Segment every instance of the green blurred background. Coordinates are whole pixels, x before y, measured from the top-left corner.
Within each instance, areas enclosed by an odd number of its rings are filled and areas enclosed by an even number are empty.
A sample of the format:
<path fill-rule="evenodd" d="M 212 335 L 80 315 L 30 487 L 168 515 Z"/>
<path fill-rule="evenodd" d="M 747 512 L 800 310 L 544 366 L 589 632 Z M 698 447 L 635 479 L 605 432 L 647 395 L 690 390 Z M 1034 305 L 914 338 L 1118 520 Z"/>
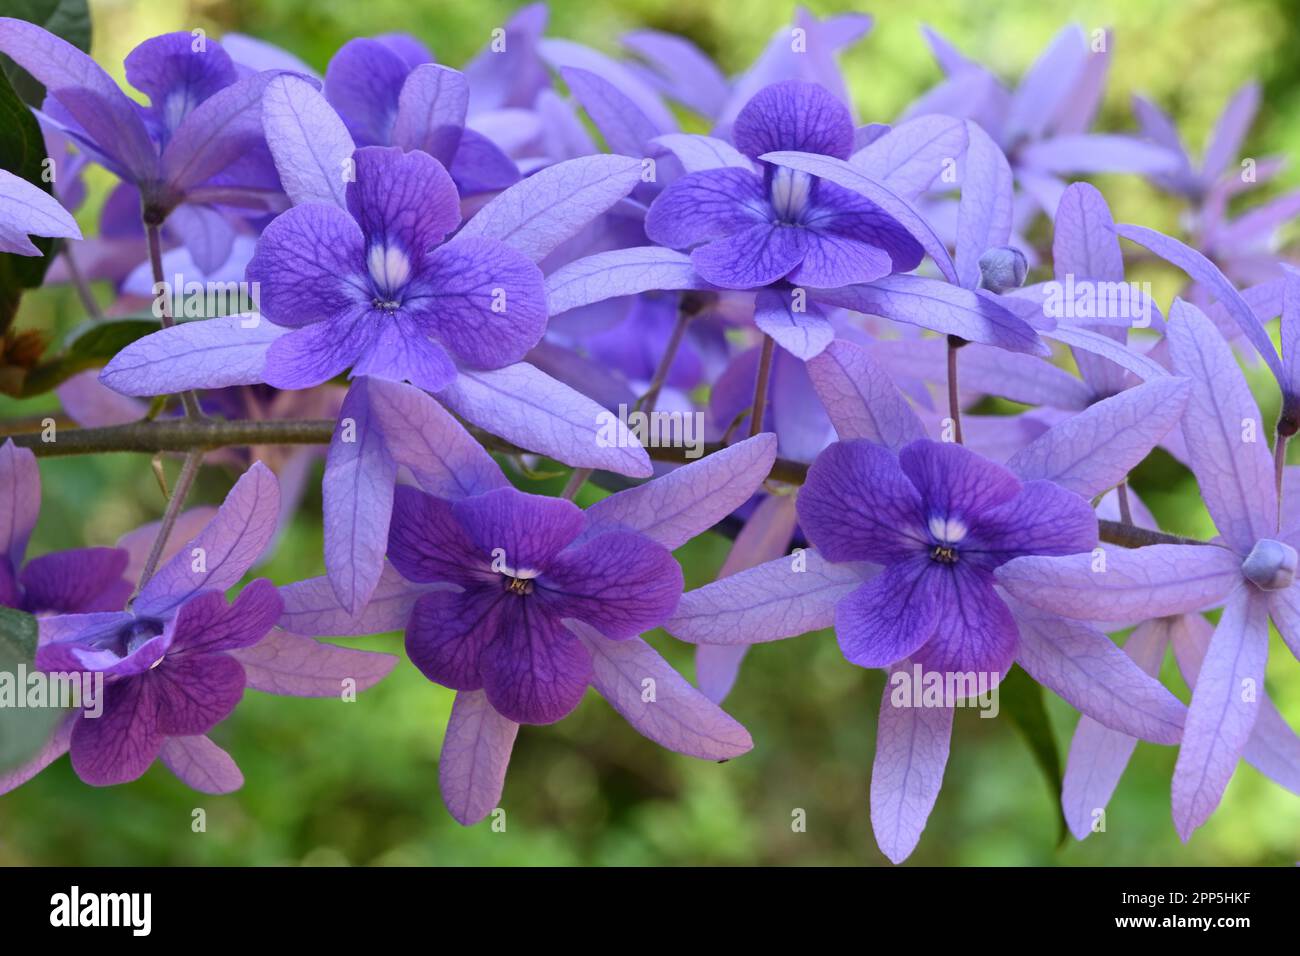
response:
<path fill-rule="evenodd" d="M 436 758 L 452 697 L 405 664 L 355 703 L 270 697 L 253 692 L 211 736 L 234 755 L 248 779 L 242 792 L 219 798 L 192 793 L 158 765 L 136 783 L 101 791 L 81 785 L 64 759 L 0 802 L 0 864 L 886 864 L 871 835 L 867 794 L 882 676 L 844 663 L 829 632 L 761 647 L 751 653 L 727 707 L 755 737 L 755 751 L 722 766 L 669 754 L 639 736 L 593 692 L 572 717 L 555 726 L 521 730 L 503 797 L 507 829 L 461 828 L 447 815 L 438 796 Z M 842 60 L 862 121 L 887 121 L 939 77 L 918 30 L 928 23 L 1007 78 L 1017 77 L 1063 23 L 1114 27 L 1116 53 L 1099 128 L 1131 129 L 1128 93 L 1141 90 L 1171 111 L 1196 151 L 1230 93 L 1252 76 L 1264 83 L 1264 105 L 1245 154 L 1296 153 L 1300 143 L 1300 60 L 1295 55 L 1299 17 L 1284 3 L 1089 2 L 1072 4 L 1009 0 L 996 4 L 913 0 L 875 6 L 876 28 Z M 943 792 L 911 863 L 936 865 L 1293 864 L 1300 858 L 1300 801 L 1242 764 L 1216 816 L 1183 847 L 1172 830 L 1168 789 L 1176 751 L 1141 743 L 1108 811 L 1108 832 L 1058 846 L 1055 800 L 1011 721 L 959 710 Z M 175 29 L 239 30 L 278 43 L 323 71 L 333 49 L 352 36 L 408 30 L 425 40 L 444 64 L 460 65 L 519 4 L 488 0 L 458 3 L 381 0 L 342 4 L 283 0 L 178 3 L 155 0 L 94 1 L 95 57 L 120 79 L 122 56 L 147 36 Z M 613 0 L 600 4 L 554 0 L 550 32 L 614 51 L 619 33 L 642 25 L 686 34 L 732 72 L 743 70 L 793 10 L 781 0 Z M 124 455 L 42 461 L 45 505 L 30 553 L 105 542 L 161 513 L 163 502 L 145 457 Z M 1159 452 L 1135 475 L 1134 486 L 1169 530 L 1206 536 L 1212 529 L 1189 476 Z M 322 573 L 319 491 L 313 493 L 264 573 L 282 583 Z M 1133 178 L 1101 181 L 1118 219 L 1177 231 L 1179 206 Z M 45 289 L 26 297 L 17 327 L 65 330 L 83 319 L 75 297 L 66 289 Z M 1268 688 L 1293 725 L 1300 725 L 1300 669 L 1275 635 Z M 713 579 L 728 543 L 707 535 L 679 552 L 691 588 Z M 1048 713 L 1064 759 L 1077 715 L 1049 694 Z M 0 418 L 26 417 L 54 408 L 49 400 L 0 400 Z M 206 471 L 195 500 L 220 501 L 231 477 L 215 467 Z M 691 650 L 660 634 L 651 641 L 690 676 Z M 1266 419 L 1276 411 L 1276 392 L 1253 374 Z M 352 642 L 354 646 L 400 652 L 399 635 Z M 1167 305 L 1177 277 L 1154 273 L 1158 299 Z M 822 15 L 862 6 L 815 1 L 807 6 Z M 81 219 L 88 226 L 106 185 L 101 178 Z M 207 832 L 191 832 L 192 810 L 206 809 Z M 1187 691 L 1167 661 L 1166 682 L 1186 700 Z M 792 832 L 794 810 L 806 810 L 807 832 Z M 1292 170 L 1260 198 L 1297 184 Z"/>

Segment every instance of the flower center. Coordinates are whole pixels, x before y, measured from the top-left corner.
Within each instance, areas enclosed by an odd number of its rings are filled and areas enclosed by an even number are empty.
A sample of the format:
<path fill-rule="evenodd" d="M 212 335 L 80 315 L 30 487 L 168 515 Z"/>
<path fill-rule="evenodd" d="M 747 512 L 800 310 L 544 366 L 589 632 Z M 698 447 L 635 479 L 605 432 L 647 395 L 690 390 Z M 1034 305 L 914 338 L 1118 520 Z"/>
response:
<path fill-rule="evenodd" d="M 143 618 L 127 624 L 115 631 L 96 638 L 89 642 L 91 646 L 101 650 L 107 650 L 124 659 L 148 641 L 162 633 L 164 629 L 163 623 L 155 619 Z"/>
<path fill-rule="evenodd" d="M 404 251 L 397 247 L 384 245 L 375 245 L 370 248 L 367 263 L 369 272 L 376 289 L 377 294 L 373 305 L 386 311 L 392 311 L 400 307 L 399 293 L 411 277 L 411 263 Z"/>
<path fill-rule="evenodd" d="M 928 529 L 935 543 L 931 553 L 932 559 L 941 563 L 952 564 L 958 560 L 958 552 L 955 546 L 966 537 L 968 529 L 960 519 L 935 515 L 929 518 Z"/>
<path fill-rule="evenodd" d="M 812 185 L 812 178 L 810 174 L 778 166 L 773 174 L 769 190 L 773 208 L 778 220 L 783 223 L 798 224 L 808 204 Z"/>
<path fill-rule="evenodd" d="M 526 578 L 516 578 L 507 576 L 507 581 L 506 590 L 514 595 L 525 596 L 532 593 L 533 589 L 533 580 Z"/>
<path fill-rule="evenodd" d="M 932 552 L 932 559 L 938 562 L 946 564 L 954 564 L 958 559 L 957 551 L 954 548 L 942 545 L 936 545 Z"/>

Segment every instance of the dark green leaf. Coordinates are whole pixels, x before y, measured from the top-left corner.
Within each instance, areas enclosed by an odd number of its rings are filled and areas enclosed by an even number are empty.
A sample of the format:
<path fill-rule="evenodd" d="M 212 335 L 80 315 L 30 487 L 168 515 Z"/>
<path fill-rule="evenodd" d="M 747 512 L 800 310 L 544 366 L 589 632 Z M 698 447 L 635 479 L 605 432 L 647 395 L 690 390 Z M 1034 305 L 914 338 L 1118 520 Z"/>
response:
<path fill-rule="evenodd" d="M 159 330 L 161 325 L 157 319 L 132 317 L 95 323 L 73 339 L 57 354 L 29 371 L 23 385 L 22 396 L 28 397 L 48 392 L 79 372 L 104 365 L 122 349 L 146 335 Z"/>
<path fill-rule="evenodd" d="M 1043 701 L 1043 689 L 1019 667 L 1015 665 L 998 688 L 1000 708 L 1014 723 L 1025 739 L 1046 782 L 1058 822 L 1058 846 L 1069 836 L 1061 804 L 1062 776 L 1060 756 Z"/>
<path fill-rule="evenodd" d="M 0 772 L 19 765 L 31 758 L 48 739 L 65 712 L 58 708 L 48 707 L 38 708 L 13 706 L 16 702 L 16 694 L 26 696 L 26 683 L 19 676 L 33 672 L 38 631 L 36 618 L 29 614 L 0 606 Z"/>
<path fill-rule="evenodd" d="M 4 15 L 29 21 L 42 27 L 88 53 L 91 41 L 91 21 L 88 0 L 6 0 L 2 11 Z M 44 89 L 33 77 L 6 56 L 0 55 L 0 67 L 24 101 L 34 106 L 40 106 L 44 97 Z"/>

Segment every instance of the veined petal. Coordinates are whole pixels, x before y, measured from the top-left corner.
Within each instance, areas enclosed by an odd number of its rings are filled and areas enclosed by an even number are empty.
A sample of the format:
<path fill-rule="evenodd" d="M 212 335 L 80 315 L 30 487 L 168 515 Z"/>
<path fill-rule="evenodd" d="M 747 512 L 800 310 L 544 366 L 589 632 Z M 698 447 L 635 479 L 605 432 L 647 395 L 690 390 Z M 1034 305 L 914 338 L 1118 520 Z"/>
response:
<path fill-rule="evenodd" d="M 1226 548 L 1212 545 L 1161 545 L 1130 549 L 1103 545 L 1093 552 L 1059 557 L 1027 556 L 1014 559 L 996 570 L 998 583 L 1017 598 L 1036 607 L 1071 618 L 1094 621 L 1139 620 L 1190 612 L 1212 606 L 1230 593 L 1242 581 L 1241 558 Z"/>
<path fill-rule="evenodd" d="M 830 563 L 810 548 L 763 563 L 683 594 L 674 615 L 664 626 L 673 636 L 690 643 L 717 645 L 744 645 L 779 640 L 832 626 L 837 603 L 861 586 L 871 567 L 856 563 Z"/>
<path fill-rule="evenodd" d="M 672 751 L 707 760 L 729 760 L 752 749 L 752 739 L 743 727 L 692 686 L 646 643 L 638 638 L 622 641 L 610 640 L 591 627 L 571 622 L 570 626 L 583 642 L 593 660 L 592 682 L 596 689 L 641 734 Z"/>
<path fill-rule="evenodd" d="M 947 706 L 935 707 L 895 706 L 891 687 L 887 684 L 883 693 L 877 729 L 876 751 L 871 777 L 871 815 L 873 831 L 881 851 L 894 863 L 900 863 L 910 855 L 919 840 L 938 795 L 949 752 L 954 708 Z"/>
<path fill-rule="evenodd" d="M 833 443 L 813 463 L 798 497 L 797 506 L 801 524 L 822 555 L 832 561 L 865 560 L 891 562 L 919 554 L 928 543 L 922 496 L 905 474 L 893 452 L 865 440 Z"/>
<path fill-rule="evenodd" d="M 465 827 L 482 820 L 496 808 L 501 795 L 510 756 L 519 725 L 499 714 L 490 704 L 482 691 L 461 691 L 456 696 L 445 733 L 439 760 L 439 783 L 444 802 L 452 816 Z"/>
<path fill-rule="evenodd" d="M 1230 596 L 1197 676 L 1173 779 L 1172 798 L 1174 821 L 1181 839 L 1186 842 L 1196 828 L 1206 821 L 1218 805 L 1248 741 L 1258 714 L 1258 701 L 1263 689 L 1268 643 L 1268 605 L 1266 596 L 1246 584 Z"/>

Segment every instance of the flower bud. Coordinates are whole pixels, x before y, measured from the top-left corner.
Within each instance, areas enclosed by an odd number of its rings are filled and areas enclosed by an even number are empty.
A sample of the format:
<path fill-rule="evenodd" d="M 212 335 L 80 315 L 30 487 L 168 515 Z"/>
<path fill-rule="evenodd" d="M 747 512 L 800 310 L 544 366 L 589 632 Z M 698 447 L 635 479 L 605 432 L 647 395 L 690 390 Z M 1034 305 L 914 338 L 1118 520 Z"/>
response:
<path fill-rule="evenodd" d="M 1242 572 L 1247 579 L 1262 589 L 1269 590 L 1278 590 L 1287 588 L 1294 582 L 1297 565 L 1297 550 L 1287 544 L 1272 539 L 1260 539 L 1242 564 Z"/>
<path fill-rule="evenodd" d="M 978 263 L 981 273 L 981 287 L 998 294 L 1023 285 L 1027 274 L 1027 260 L 1019 250 L 1009 247 L 995 247 L 987 250 L 981 255 Z"/>

